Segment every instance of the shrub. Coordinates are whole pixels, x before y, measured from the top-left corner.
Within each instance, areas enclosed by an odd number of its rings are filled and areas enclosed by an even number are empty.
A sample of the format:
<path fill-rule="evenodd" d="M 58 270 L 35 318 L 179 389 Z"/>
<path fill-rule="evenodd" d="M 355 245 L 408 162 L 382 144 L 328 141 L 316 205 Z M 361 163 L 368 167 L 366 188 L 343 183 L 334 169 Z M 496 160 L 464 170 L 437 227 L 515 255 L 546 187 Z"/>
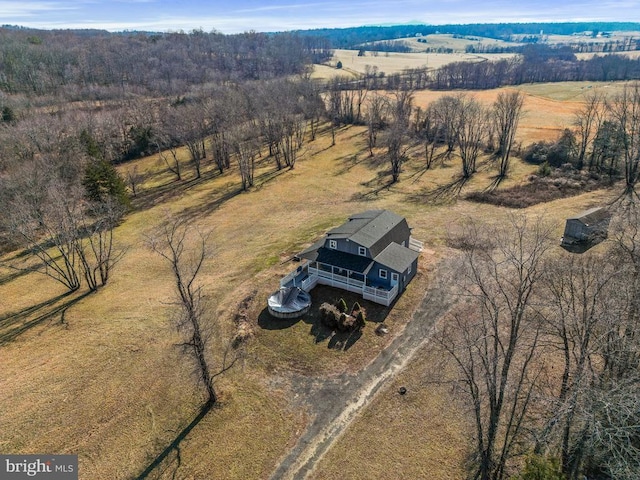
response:
<path fill-rule="evenodd" d="M 12 108 L 8 106 L 4 106 L 2 109 L 1 116 L 3 122 L 7 123 L 11 123 L 15 122 L 16 118 L 15 114 Z"/>
<path fill-rule="evenodd" d="M 341 311 L 340 309 L 343 302 L 346 311 L 346 304 L 343 299 L 341 299 L 335 306 L 325 302 L 321 305 L 319 309 L 322 323 L 332 330 L 336 330 L 342 332 L 347 332 L 362 329 L 365 324 L 365 311 L 360 307 L 356 314 L 355 304 L 351 315 Z"/>
<path fill-rule="evenodd" d="M 571 163 L 575 160 L 574 155 L 576 142 L 574 134 L 566 128 L 556 142 L 547 142 L 543 141 L 534 143 L 528 146 L 523 153 L 523 160 L 529 163 L 539 165 L 546 162 L 553 167 L 558 167 L 567 163 Z"/>
<path fill-rule="evenodd" d="M 553 458 L 549 458 L 537 455 L 532 455 L 526 459 L 525 467 L 520 474 L 513 480 L 565 480 L 566 477 L 562 474 L 558 459 Z"/>
<path fill-rule="evenodd" d="M 538 171 L 538 175 L 542 177 L 550 176 L 551 172 L 551 168 L 548 162 L 549 161 L 545 161 L 539 166 Z"/>
<path fill-rule="evenodd" d="M 322 322 L 327 326 L 332 329 L 334 329 L 338 326 L 338 322 L 340 318 L 341 314 L 338 309 L 334 306 L 326 302 L 321 305 L 319 309 Z"/>
<path fill-rule="evenodd" d="M 353 326 L 354 320 L 355 320 L 352 316 L 348 315 L 345 313 L 341 313 L 338 322 L 337 329 L 342 332 L 349 331 Z"/>
<path fill-rule="evenodd" d="M 337 303 L 336 306 L 340 313 L 345 313 L 347 310 L 347 306 L 346 301 L 342 298 L 340 298 Z"/>
<path fill-rule="evenodd" d="M 336 65 L 337 70 L 338 69 L 341 69 L 342 67 L 343 66 L 341 61 L 338 61 Z"/>

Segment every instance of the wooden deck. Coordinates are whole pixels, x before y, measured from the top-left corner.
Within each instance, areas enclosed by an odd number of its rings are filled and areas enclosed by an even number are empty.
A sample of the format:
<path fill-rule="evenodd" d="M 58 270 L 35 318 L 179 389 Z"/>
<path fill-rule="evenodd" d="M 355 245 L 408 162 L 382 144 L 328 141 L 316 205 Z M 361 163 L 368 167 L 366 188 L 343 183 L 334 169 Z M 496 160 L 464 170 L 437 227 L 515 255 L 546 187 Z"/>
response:
<path fill-rule="evenodd" d="M 307 264 L 292 272 L 281 280 L 281 286 L 297 286 L 308 292 L 318 284 L 330 286 L 356 293 L 361 294 L 364 299 L 387 306 L 391 304 L 398 294 L 398 284 L 390 290 L 368 286 L 362 281 L 351 278 L 349 275 L 342 275 L 318 269 Z"/>

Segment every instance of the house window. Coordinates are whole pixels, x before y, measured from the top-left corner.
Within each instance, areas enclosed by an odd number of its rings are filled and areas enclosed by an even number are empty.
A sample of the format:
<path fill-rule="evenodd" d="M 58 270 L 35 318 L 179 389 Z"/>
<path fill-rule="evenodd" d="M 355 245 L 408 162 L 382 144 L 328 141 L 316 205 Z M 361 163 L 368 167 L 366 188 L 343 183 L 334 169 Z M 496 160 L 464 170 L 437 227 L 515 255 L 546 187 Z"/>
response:
<path fill-rule="evenodd" d="M 399 274 L 397 273 L 392 273 L 391 276 L 392 281 L 394 282 L 398 282 L 399 278 Z"/>
<path fill-rule="evenodd" d="M 366 256 L 366 249 L 367 248 L 359 246 L 361 247 L 358 247 L 358 254 L 361 256 Z"/>
<path fill-rule="evenodd" d="M 332 249 L 337 249 L 337 241 L 335 240 L 329 240 L 329 248 Z"/>
<path fill-rule="evenodd" d="M 382 279 L 387 279 L 387 270 L 383 269 L 380 269 L 379 272 L 379 277 Z"/>
<path fill-rule="evenodd" d="M 410 274 L 412 270 L 412 265 L 410 264 L 407 271 L 407 274 Z"/>

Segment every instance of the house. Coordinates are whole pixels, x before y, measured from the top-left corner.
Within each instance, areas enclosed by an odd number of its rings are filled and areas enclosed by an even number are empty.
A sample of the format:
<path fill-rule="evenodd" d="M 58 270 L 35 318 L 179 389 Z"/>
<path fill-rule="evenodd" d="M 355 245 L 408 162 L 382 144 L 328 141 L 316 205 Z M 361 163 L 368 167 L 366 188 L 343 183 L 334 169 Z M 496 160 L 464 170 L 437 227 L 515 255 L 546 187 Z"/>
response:
<path fill-rule="evenodd" d="M 592 246 L 600 242 L 606 238 L 610 217 L 609 212 L 604 208 L 599 207 L 588 210 L 566 220 L 565 230 L 560 244 L 565 248 L 578 245 Z"/>
<path fill-rule="evenodd" d="M 417 271 L 417 261 L 423 244 L 412 238 L 410 229 L 405 218 L 387 210 L 370 210 L 352 216 L 343 224 L 331 230 L 320 240 L 295 256 L 304 263 L 281 281 L 281 287 L 296 286 L 308 292 L 318 284 L 327 285 L 362 294 L 363 298 L 388 306 L 398 295 L 402 293 Z"/>

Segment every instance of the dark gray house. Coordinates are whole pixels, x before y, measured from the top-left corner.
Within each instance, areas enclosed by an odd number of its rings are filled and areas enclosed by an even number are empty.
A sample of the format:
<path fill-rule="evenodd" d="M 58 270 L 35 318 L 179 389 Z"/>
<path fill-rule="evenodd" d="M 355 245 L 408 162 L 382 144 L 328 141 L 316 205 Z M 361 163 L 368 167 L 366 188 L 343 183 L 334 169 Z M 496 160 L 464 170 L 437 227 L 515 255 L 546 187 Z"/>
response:
<path fill-rule="evenodd" d="M 604 208 L 599 207 L 588 210 L 566 220 L 565 228 L 561 243 L 564 247 L 580 244 L 588 244 L 593 245 L 603 240 L 607 237 L 607 231 L 610 219 L 610 213 Z"/>
<path fill-rule="evenodd" d="M 305 262 L 281 281 L 281 286 L 297 286 L 308 292 L 317 284 L 329 285 L 362 294 L 363 298 L 388 306 L 406 287 L 417 271 L 417 260 L 423 245 L 411 237 L 411 231 L 405 218 L 386 210 L 370 210 L 352 216 L 344 224 L 329 231 L 325 237 L 297 255 L 298 259 Z"/>

